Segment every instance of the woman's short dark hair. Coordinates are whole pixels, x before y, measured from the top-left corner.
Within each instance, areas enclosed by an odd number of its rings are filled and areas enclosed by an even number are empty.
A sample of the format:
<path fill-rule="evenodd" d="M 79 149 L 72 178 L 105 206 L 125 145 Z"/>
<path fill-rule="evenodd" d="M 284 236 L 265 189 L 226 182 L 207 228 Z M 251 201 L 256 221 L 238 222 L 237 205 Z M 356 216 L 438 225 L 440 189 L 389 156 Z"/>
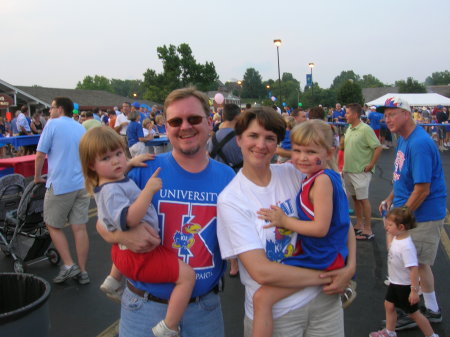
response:
<path fill-rule="evenodd" d="M 246 110 L 238 116 L 235 128 L 236 135 L 242 135 L 244 131 L 248 128 L 251 122 L 256 119 L 257 122 L 266 130 L 274 132 L 277 136 L 277 141 L 280 142 L 284 139 L 286 130 L 286 123 L 282 117 L 282 116 L 272 109 L 267 107 L 257 107 Z"/>

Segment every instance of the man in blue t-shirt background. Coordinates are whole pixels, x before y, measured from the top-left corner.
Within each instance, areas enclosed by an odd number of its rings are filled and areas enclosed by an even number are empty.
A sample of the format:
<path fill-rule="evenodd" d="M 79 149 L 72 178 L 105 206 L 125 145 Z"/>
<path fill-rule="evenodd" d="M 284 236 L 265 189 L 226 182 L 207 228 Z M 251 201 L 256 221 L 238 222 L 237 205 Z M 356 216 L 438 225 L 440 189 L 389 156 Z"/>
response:
<path fill-rule="evenodd" d="M 380 212 L 384 209 L 389 209 L 391 205 L 395 207 L 405 206 L 413 211 L 417 221 L 417 227 L 411 230 L 410 233 L 418 253 L 420 284 L 423 295 L 425 306 L 422 313 L 432 322 L 442 322 L 442 316 L 437 301 L 434 289 L 434 278 L 431 267 L 436 257 L 440 239 L 440 234 L 446 214 L 446 198 L 447 194 L 441 159 L 438 149 L 434 142 L 422 127 L 417 127 L 412 117 L 411 109 L 408 103 L 399 97 L 392 97 L 387 99 L 384 105 L 377 108 L 379 112 L 384 113 L 385 120 L 390 131 L 399 134 L 397 152 L 394 165 L 393 182 L 393 190 L 390 194 L 380 205 Z M 407 316 L 398 319 L 396 329 L 407 326 L 412 327 L 415 323 Z"/>

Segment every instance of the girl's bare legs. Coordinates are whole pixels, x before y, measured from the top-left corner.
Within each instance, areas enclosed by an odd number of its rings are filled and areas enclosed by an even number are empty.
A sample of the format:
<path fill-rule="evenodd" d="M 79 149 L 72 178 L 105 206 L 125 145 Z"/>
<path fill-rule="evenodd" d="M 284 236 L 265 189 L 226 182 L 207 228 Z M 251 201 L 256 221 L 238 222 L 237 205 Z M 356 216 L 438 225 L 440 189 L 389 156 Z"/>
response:
<path fill-rule="evenodd" d="M 257 290 L 253 296 L 253 306 L 254 312 L 252 337 L 271 337 L 273 332 L 273 323 L 272 308 L 275 303 L 288 296 L 300 290 L 299 289 L 283 288 L 267 286 L 262 286 Z"/>
<path fill-rule="evenodd" d="M 417 324 L 420 329 L 425 336 L 432 336 L 434 332 L 427 318 L 426 318 L 419 310 L 409 315 Z"/>
<path fill-rule="evenodd" d="M 394 304 L 390 302 L 386 301 L 384 303 L 386 315 L 386 329 L 390 331 L 395 331 L 396 322 L 397 318 L 397 314 L 396 313 Z"/>

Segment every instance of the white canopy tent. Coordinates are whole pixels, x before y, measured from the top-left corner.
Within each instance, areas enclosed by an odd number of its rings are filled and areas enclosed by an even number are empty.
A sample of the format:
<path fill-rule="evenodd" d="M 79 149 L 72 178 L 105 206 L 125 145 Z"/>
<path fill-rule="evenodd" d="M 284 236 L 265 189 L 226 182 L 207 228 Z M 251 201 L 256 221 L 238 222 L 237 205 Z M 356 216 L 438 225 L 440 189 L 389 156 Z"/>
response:
<path fill-rule="evenodd" d="M 450 106 L 450 99 L 442 95 L 435 93 L 422 93 L 418 94 L 414 93 L 403 94 L 399 93 L 388 93 L 376 99 L 365 104 L 378 106 L 379 105 L 383 105 L 388 97 L 399 97 L 406 101 L 411 106 L 425 106 L 430 107 L 439 105 L 446 106 Z"/>

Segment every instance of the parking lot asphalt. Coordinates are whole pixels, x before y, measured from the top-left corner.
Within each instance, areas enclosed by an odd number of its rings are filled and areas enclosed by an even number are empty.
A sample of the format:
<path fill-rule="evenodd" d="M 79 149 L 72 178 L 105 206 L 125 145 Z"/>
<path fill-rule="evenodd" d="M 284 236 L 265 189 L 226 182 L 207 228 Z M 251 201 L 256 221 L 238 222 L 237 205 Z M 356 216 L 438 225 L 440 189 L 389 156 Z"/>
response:
<path fill-rule="evenodd" d="M 88 228 L 90 243 L 90 251 L 88 261 L 88 267 L 91 283 L 87 285 L 79 285 L 74 279 L 61 284 L 52 284 L 52 291 L 49 301 L 51 325 L 48 337 L 112 337 L 116 335 L 120 310 L 120 305 L 109 300 L 99 289 L 111 266 L 109 245 L 102 240 L 95 230 L 96 207 L 92 200 Z M 377 164 L 376 172 L 372 180 L 370 192 L 375 240 L 357 243 L 357 298 L 349 308 L 344 311 L 346 337 L 355 337 L 368 336 L 369 332 L 381 328 L 381 320 L 385 317 L 383 304 L 386 288 L 383 282 L 387 273 L 385 237 L 382 222 L 377 211 L 378 205 L 390 191 L 394 152 L 392 148 L 383 152 Z M 450 337 L 450 295 L 448 278 L 450 274 L 450 227 L 447 220 L 442 235 L 437 259 L 433 268 L 438 299 L 444 318 L 443 323 L 433 324 L 436 333 L 443 337 Z M 238 278 L 231 278 L 225 275 L 225 289 L 221 296 L 227 337 L 241 337 L 243 328 L 243 314 L 244 290 Z M 58 271 L 56 267 L 45 261 L 27 267 L 26 271 L 44 278 L 50 282 Z M 13 260 L 0 253 L 0 272 L 13 272 Z M 450 153 L 444 152 L 442 157 L 447 186 L 450 186 Z M 399 337 L 410 337 L 423 336 L 417 328 L 397 333 Z M 66 229 L 68 237 L 71 237 L 70 229 Z M 209 336 L 198 337 L 214 337 L 214 332 Z M 447 199 L 447 209 L 449 209 L 449 199 Z"/>

